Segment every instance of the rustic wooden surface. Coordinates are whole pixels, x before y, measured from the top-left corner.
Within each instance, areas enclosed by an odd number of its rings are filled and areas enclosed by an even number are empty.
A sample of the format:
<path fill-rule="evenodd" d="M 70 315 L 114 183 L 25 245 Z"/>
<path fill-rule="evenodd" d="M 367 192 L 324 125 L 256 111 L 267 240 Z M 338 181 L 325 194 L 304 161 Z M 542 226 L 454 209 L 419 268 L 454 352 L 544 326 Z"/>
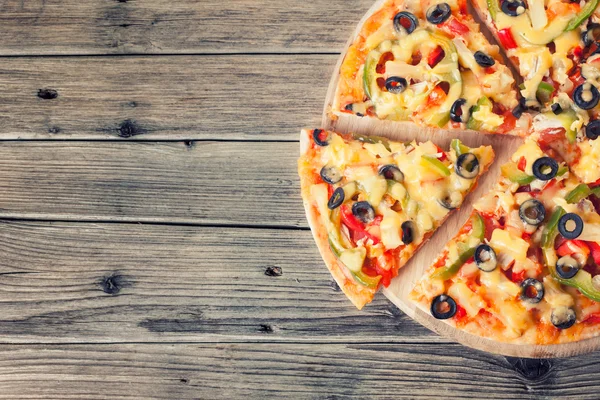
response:
<path fill-rule="evenodd" d="M 332 283 L 307 230 L 299 198 L 295 166 L 299 128 L 319 123 L 322 104 L 337 55 L 371 2 L 366 0 L 301 2 L 182 0 L 0 0 L 0 255 L 0 399 L 217 398 L 479 398 L 518 399 L 551 398 L 598 399 L 598 352 L 570 359 L 536 360 L 495 356 L 471 350 L 437 336 L 405 316 L 382 296 L 358 313 Z"/>

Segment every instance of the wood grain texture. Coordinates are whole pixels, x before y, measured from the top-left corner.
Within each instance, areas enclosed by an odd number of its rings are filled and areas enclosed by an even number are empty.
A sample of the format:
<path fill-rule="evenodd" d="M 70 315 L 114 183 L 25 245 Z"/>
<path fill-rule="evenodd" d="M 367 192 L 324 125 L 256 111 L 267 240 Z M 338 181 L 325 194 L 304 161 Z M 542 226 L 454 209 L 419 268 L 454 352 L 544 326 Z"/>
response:
<path fill-rule="evenodd" d="M 186 342 L 247 341 L 396 342 L 445 342 L 408 318 L 381 296 L 363 312 L 358 312 L 333 283 L 307 231 L 297 231 L 161 226 L 157 225 L 19 222 L 2 221 L 0 225 L 0 300 L 3 309 L 0 318 L 0 343 L 57 343 L 182 341 Z"/>
<path fill-rule="evenodd" d="M 240 55 L 235 56 L 127 57 L 25 58 L 3 59 L 0 66 L 0 139 L 88 139 L 173 140 L 193 139 L 244 140 L 296 140 L 300 129 L 306 127 L 318 127 L 323 101 L 336 56 L 326 55 L 272 55 L 256 56 Z"/>
<path fill-rule="evenodd" d="M 359 344 L 231 344 L 159 344 L 8 346 L 0 346 L 0 399 L 104 399 L 108 398 L 185 399 L 278 398 L 311 399 L 367 398 L 372 399 L 406 398 L 411 399 L 470 399 L 475 398 L 498 399 L 597 399 L 597 389 L 592 383 L 600 378 L 594 365 L 598 352 L 576 359 L 548 361 L 506 359 L 474 351 L 465 351 L 461 345 L 401 344 L 397 345 Z"/>
<path fill-rule="evenodd" d="M 220 1 L 216 0 L 192 0 L 175 2 L 167 0 L 61 0 L 0 0 L 0 35 L 3 39 L 0 44 L 0 53 L 13 55 L 32 54 L 125 54 L 132 53 L 155 54 L 186 53 L 262 52 L 326 52 L 339 51 L 358 20 L 371 4 L 371 0 L 352 0 L 341 2 L 318 0 L 307 2 L 255 0 Z"/>
<path fill-rule="evenodd" d="M 299 181 L 297 174 L 298 143 L 218 142 L 173 142 L 151 143 L 97 142 L 0 142 L 0 217 L 93 221 L 97 220 L 225 225 L 307 227 L 300 196 Z"/>

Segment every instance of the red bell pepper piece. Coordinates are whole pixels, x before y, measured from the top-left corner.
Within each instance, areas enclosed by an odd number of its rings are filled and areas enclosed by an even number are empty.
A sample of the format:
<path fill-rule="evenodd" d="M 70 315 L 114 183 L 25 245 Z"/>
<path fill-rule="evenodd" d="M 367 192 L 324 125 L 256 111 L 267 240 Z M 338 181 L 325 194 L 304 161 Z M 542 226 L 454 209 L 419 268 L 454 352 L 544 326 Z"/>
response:
<path fill-rule="evenodd" d="M 468 27 L 453 17 L 452 17 L 444 24 L 450 32 L 456 35 L 461 36 L 469 32 L 470 31 Z"/>
<path fill-rule="evenodd" d="M 526 159 L 523 155 L 519 160 L 517 166 L 519 170 L 524 171 L 525 171 L 526 165 Z"/>
<path fill-rule="evenodd" d="M 511 29 L 512 28 L 505 28 L 498 31 L 498 37 L 501 43 L 505 49 L 513 49 L 518 47 L 518 46 L 512 34 Z"/>
<path fill-rule="evenodd" d="M 600 322 L 600 314 L 598 313 L 597 313 L 589 315 L 584 321 L 581 322 L 586 323 L 595 324 L 599 322 Z"/>
<path fill-rule="evenodd" d="M 512 282 L 518 283 L 522 282 L 525 278 L 525 270 L 522 270 L 517 273 L 512 272 L 512 269 L 510 278 Z"/>
<path fill-rule="evenodd" d="M 591 252 L 592 258 L 593 258 L 595 263 L 600 266 L 600 246 L 598 243 L 594 242 L 588 242 L 590 241 L 586 242 L 586 243 L 589 248 Z"/>
<path fill-rule="evenodd" d="M 586 243 L 586 242 L 579 240 L 567 240 L 559 246 L 557 250 L 557 254 L 562 257 L 567 255 L 578 254 L 582 254 L 587 258 L 590 253 L 590 249 Z"/>
<path fill-rule="evenodd" d="M 457 307 L 456 312 L 454 318 L 455 316 L 456 320 L 461 320 L 466 317 L 466 310 L 461 306 L 457 304 L 456 309 Z"/>
<path fill-rule="evenodd" d="M 445 55 L 445 53 L 442 47 L 441 46 L 437 46 L 428 56 L 428 65 L 432 68 L 436 65 L 442 60 Z"/>
<path fill-rule="evenodd" d="M 342 221 L 347 228 L 351 231 L 353 239 L 359 240 L 366 237 L 372 240 L 374 244 L 378 244 L 380 241 L 380 239 L 373 235 L 365 229 L 364 225 L 353 215 L 350 207 L 344 204 L 341 208 L 341 217 Z"/>

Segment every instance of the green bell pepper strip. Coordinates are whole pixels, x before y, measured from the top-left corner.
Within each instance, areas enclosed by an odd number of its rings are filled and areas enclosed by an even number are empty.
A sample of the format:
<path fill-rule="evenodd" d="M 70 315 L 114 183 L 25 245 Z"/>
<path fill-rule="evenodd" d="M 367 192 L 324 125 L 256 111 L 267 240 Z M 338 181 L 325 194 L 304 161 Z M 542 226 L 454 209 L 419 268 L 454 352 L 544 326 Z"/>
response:
<path fill-rule="evenodd" d="M 580 184 L 565 196 L 565 200 L 570 204 L 575 204 L 592 194 L 591 190 L 587 184 Z"/>
<path fill-rule="evenodd" d="M 472 150 L 467 146 L 465 145 L 458 139 L 452 139 L 451 143 L 451 147 L 455 150 L 457 156 L 461 155 L 462 154 L 468 153 Z"/>
<path fill-rule="evenodd" d="M 557 176 L 561 177 L 569 171 L 568 167 L 565 165 L 561 166 L 560 166 L 557 172 Z"/>
<path fill-rule="evenodd" d="M 588 272 L 582 269 L 579 270 L 574 277 L 567 279 L 562 278 L 557 274 L 556 270 L 556 266 L 548 266 L 551 275 L 556 281 L 560 283 L 577 289 L 585 296 L 590 299 L 595 301 L 600 302 L 600 290 L 596 289 L 593 283 L 593 279 L 592 275 Z"/>
<path fill-rule="evenodd" d="M 591 194 L 596 196 L 599 197 L 600 197 L 600 186 L 596 186 L 596 187 L 589 189 L 591 190 Z"/>
<path fill-rule="evenodd" d="M 380 276 L 372 277 L 368 275 L 361 271 L 357 272 L 354 272 L 348 269 L 357 282 L 361 283 L 360 284 L 369 288 L 377 288 L 382 277 Z M 340 255 L 344 249 L 338 241 L 331 234 L 328 236 L 329 244 L 330 248 L 335 256 L 339 259 Z"/>
<path fill-rule="evenodd" d="M 591 16 L 591 15 L 596 9 L 600 3 L 600 0 L 590 0 L 580 11 L 569 23 L 565 29 L 565 31 L 571 31 L 575 29 Z"/>
<path fill-rule="evenodd" d="M 486 0 L 487 4 L 488 10 L 493 21 L 495 21 L 497 13 L 500 12 L 500 8 L 499 4 L 497 0 Z"/>
<path fill-rule="evenodd" d="M 519 169 L 515 163 L 510 163 L 502 166 L 501 168 L 502 174 L 512 182 L 521 185 L 528 185 L 536 179 L 535 177 L 527 174 Z"/>
<path fill-rule="evenodd" d="M 450 176 L 451 174 L 450 170 L 437 158 L 435 156 L 427 155 L 422 155 L 422 160 L 426 166 L 439 173 L 440 175 L 445 176 Z"/>
<path fill-rule="evenodd" d="M 352 135 L 354 139 L 360 141 L 364 143 L 375 144 L 382 144 L 387 150 L 391 152 L 389 141 L 387 138 L 376 136 L 370 136 L 362 135 L 354 133 Z"/>
<path fill-rule="evenodd" d="M 457 273 L 467 260 L 474 256 L 476 247 L 468 247 L 468 243 L 471 238 L 476 238 L 482 242 L 485 236 L 485 224 L 482 217 L 478 213 L 474 212 L 471 218 L 472 230 L 469 236 L 462 242 L 457 243 L 458 252 L 459 254 L 458 259 L 448 266 L 442 267 L 436 270 L 431 277 L 433 279 L 438 279 L 447 280 L 451 278 Z"/>
<path fill-rule="evenodd" d="M 542 249 L 549 249 L 554 245 L 554 241 L 558 233 L 558 223 L 561 217 L 566 213 L 564 209 L 559 206 L 554 211 L 551 215 L 543 231 L 541 241 L 541 245 Z"/>
<path fill-rule="evenodd" d="M 366 96 L 370 99 L 372 99 L 371 86 L 372 80 L 375 76 L 377 64 L 378 60 L 375 60 L 372 56 L 372 54 L 369 54 L 365 62 L 363 73 L 363 86 Z"/>
<path fill-rule="evenodd" d="M 551 99 L 552 93 L 554 92 L 554 88 L 551 84 L 542 81 L 538 86 L 536 93 L 537 98 L 540 103 L 544 104 L 548 103 Z"/>
<path fill-rule="evenodd" d="M 493 105 L 488 98 L 484 96 L 479 99 L 477 103 L 473 108 L 471 115 L 466 125 L 466 129 L 477 130 L 481 130 L 482 122 L 475 119 L 472 115 L 476 112 L 479 111 L 482 106 L 489 106 L 491 109 Z"/>

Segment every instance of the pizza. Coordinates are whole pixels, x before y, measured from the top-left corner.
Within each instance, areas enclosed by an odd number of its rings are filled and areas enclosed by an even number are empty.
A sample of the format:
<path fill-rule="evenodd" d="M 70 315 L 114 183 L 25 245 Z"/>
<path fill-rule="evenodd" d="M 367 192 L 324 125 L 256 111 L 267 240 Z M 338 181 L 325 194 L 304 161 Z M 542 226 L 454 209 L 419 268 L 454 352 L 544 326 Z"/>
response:
<path fill-rule="evenodd" d="M 522 110 L 512 74 L 499 55 L 499 48 L 488 41 L 467 11 L 466 0 L 451 0 L 444 2 L 433 0 L 389 0 L 365 21 L 341 64 L 336 92 L 330 110 L 334 118 L 347 113 L 359 116 L 409 123 L 405 128 L 418 127 L 471 130 L 525 136 L 532 118 Z"/>
<path fill-rule="evenodd" d="M 335 281 L 356 307 L 361 308 L 370 301 L 381 286 L 387 287 L 398 271 L 441 224 L 451 212 L 461 206 L 465 197 L 476 185 L 478 179 L 493 161 L 494 153 L 490 145 L 471 149 L 455 139 L 448 151 L 444 151 L 430 141 L 402 143 L 372 136 L 346 135 L 318 129 L 301 131 L 301 156 L 298 163 L 302 197 L 309 224 L 321 254 Z"/>
<path fill-rule="evenodd" d="M 502 174 L 495 188 L 476 202 L 470 218 L 414 287 L 410 298 L 434 317 L 466 332 L 490 339 L 509 343 L 548 344 L 573 342 L 600 334 L 600 216 L 597 211 L 600 206 L 600 186 L 590 186 L 578 180 L 565 163 L 552 157 L 534 139 L 528 139 L 513 155 L 510 162 L 502 166 Z"/>

